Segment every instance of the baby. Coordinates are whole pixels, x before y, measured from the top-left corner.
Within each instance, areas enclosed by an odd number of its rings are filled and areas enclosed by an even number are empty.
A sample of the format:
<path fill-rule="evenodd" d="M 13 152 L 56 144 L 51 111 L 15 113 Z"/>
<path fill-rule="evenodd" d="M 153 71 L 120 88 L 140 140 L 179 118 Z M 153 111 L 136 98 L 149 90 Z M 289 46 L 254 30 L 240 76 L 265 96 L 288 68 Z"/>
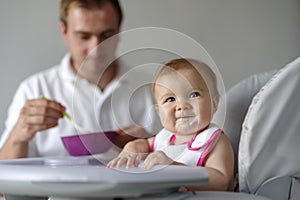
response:
<path fill-rule="evenodd" d="M 204 185 L 195 186 L 185 188 L 192 191 L 201 190 L 232 190 L 233 182 L 233 169 L 234 161 L 232 147 L 230 141 L 219 127 L 211 122 L 213 115 L 217 109 L 219 100 L 216 77 L 210 67 L 199 61 L 192 59 L 175 59 L 161 65 L 154 78 L 152 89 L 153 95 L 156 105 L 156 110 L 164 127 L 156 136 L 146 139 L 138 139 L 126 144 L 119 156 L 108 163 L 107 167 L 111 168 L 126 165 L 126 167 L 137 166 L 144 159 L 143 167 L 147 169 L 159 164 L 165 165 L 170 164 L 193 166 L 204 166 L 209 175 L 209 183 Z"/>

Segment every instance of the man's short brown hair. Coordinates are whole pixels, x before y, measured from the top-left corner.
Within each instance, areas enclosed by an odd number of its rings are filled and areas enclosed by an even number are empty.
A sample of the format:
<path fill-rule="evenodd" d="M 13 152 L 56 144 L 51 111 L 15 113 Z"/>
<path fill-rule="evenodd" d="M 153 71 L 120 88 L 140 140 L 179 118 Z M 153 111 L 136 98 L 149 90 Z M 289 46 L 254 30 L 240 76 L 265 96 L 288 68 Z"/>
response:
<path fill-rule="evenodd" d="M 118 0 L 61 0 L 60 5 L 60 20 L 65 24 L 63 25 L 67 26 L 67 20 L 68 12 L 71 6 L 71 5 L 75 5 L 77 7 L 88 9 L 100 9 L 107 3 L 108 3 L 112 4 L 115 9 L 115 10 L 119 17 L 119 22 L 118 24 L 120 28 L 122 22 L 123 16 L 121 7 Z"/>

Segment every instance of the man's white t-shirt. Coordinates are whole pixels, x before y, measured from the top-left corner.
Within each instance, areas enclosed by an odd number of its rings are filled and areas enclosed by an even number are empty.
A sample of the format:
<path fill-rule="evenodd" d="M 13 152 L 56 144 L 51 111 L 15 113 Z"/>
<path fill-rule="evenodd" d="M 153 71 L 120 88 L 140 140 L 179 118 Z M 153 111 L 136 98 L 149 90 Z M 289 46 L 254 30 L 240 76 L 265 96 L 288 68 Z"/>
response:
<path fill-rule="evenodd" d="M 149 133 L 154 134 L 162 127 L 156 115 L 152 99 L 151 90 L 151 84 L 152 76 L 146 74 L 141 70 L 125 70 L 123 66 L 120 67 L 117 77 L 102 91 L 95 85 L 82 78 L 78 77 L 72 70 L 70 64 L 70 56 L 68 53 L 63 59 L 61 63 L 49 69 L 36 74 L 28 78 L 22 82 L 16 92 L 8 111 L 8 117 L 5 124 L 6 128 L 1 137 L 0 144 L 0 148 L 4 144 L 10 132 L 17 121 L 20 110 L 27 99 L 31 99 L 38 98 L 42 95 L 48 99 L 52 99 L 60 103 L 66 107 L 66 110 L 76 122 L 89 131 L 102 131 L 115 130 L 136 124 L 145 128 Z M 71 135 L 77 132 L 72 124 L 65 118 L 61 118 L 58 126 L 44 131 L 38 132 L 29 144 L 29 157 L 67 156 L 68 154 L 63 145 L 60 138 L 62 136 Z"/>

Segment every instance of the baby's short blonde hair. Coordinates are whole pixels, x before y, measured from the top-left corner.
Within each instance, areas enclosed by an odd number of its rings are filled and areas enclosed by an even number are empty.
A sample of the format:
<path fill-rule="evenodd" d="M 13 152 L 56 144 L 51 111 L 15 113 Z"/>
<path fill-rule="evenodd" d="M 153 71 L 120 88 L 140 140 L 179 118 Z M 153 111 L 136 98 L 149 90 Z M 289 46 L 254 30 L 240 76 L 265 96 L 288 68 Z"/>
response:
<path fill-rule="evenodd" d="M 219 94 L 217 84 L 217 79 L 215 74 L 211 68 L 208 65 L 201 61 L 189 58 L 177 58 L 179 59 L 174 59 L 166 62 L 161 65 L 158 69 L 154 77 L 152 84 L 152 93 L 154 97 L 154 95 L 156 83 L 158 78 L 171 73 L 171 72 L 188 69 L 189 70 L 193 69 L 196 73 L 201 75 L 205 82 L 209 91 L 211 98 L 217 98 L 217 102 L 219 99 Z M 157 101 L 154 98 L 155 102 Z"/>

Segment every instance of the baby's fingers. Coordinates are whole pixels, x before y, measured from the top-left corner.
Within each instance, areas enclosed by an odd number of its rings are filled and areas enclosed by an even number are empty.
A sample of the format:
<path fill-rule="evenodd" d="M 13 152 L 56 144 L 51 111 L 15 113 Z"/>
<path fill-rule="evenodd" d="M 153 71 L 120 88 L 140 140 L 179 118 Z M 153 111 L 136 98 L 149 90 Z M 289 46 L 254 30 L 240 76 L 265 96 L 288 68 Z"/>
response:
<path fill-rule="evenodd" d="M 127 161 L 126 168 L 129 168 L 133 166 L 135 167 L 139 167 L 138 166 L 141 161 L 141 155 L 140 157 L 137 153 L 136 155 L 132 155 L 129 157 L 127 157 Z"/>
<path fill-rule="evenodd" d="M 135 167 L 139 167 L 137 166 L 141 163 L 142 159 L 141 155 L 137 155 L 139 156 L 136 156 L 134 164 Z"/>
<path fill-rule="evenodd" d="M 119 157 L 117 161 L 116 166 L 118 168 L 122 167 L 121 166 L 126 164 L 127 165 L 129 158 L 125 157 Z"/>
<path fill-rule="evenodd" d="M 119 158 L 116 158 L 112 160 L 105 166 L 108 168 L 114 168 L 117 164 Z"/>
<path fill-rule="evenodd" d="M 136 155 L 127 155 L 125 156 L 121 156 L 114 159 L 110 161 L 107 165 L 108 168 L 119 168 L 123 165 L 125 165 L 127 169 L 133 166 L 137 167 L 141 161 L 141 160 L 140 156 Z"/>
<path fill-rule="evenodd" d="M 110 161 L 107 165 L 108 168 L 119 168 L 124 164 L 127 162 L 127 158 L 123 157 L 118 157 Z"/>
<path fill-rule="evenodd" d="M 149 156 L 145 159 L 143 167 L 145 169 L 149 169 L 153 167 L 154 165 L 158 164 L 158 163 L 155 158 L 156 157 Z"/>
<path fill-rule="evenodd" d="M 134 165 L 135 167 L 135 158 L 137 157 L 130 157 L 127 159 L 126 168 L 129 168 Z"/>

